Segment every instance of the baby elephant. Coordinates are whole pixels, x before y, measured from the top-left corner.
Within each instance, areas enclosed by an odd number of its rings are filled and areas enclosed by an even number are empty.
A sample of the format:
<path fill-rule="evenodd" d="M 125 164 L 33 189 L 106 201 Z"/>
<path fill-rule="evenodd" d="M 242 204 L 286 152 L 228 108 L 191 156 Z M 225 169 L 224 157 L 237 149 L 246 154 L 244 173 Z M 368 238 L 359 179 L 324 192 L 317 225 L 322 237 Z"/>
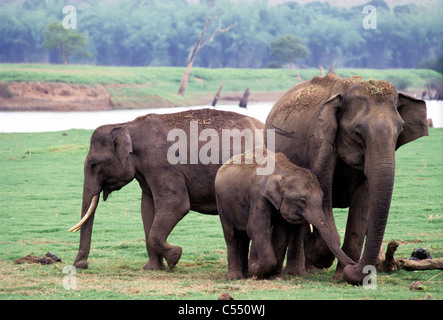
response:
<path fill-rule="evenodd" d="M 340 248 L 322 210 L 323 194 L 316 176 L 311 171 L 299 167 L 292 163 L 281 153 L 275 154 L 268 150 L 259 147 L 233 157 L 220 168 L 216 176 L 215 183 L 217 206 L 227 247 L 228 261 L 228 279 L 233 280 L 248 276 L 248 268 L 251 275 L 261 277 L 277 270 L 277 265 L 283 261 L 286 245 L 279 243 L 278 237 L 282 237 L 286 241 L 288 225 L 283 219 L 292 224 L 310 224 L 317 228 L 322 237 L 339 261 L 346 265 L 354 263 Z M 268 175 L 257 175 L 257 168 L 263 167 L 268 161 L 274 161 L 274 172 Z M 251 253 L 251 260 L 248 267 L 249 240 L 252 240 Z"/>

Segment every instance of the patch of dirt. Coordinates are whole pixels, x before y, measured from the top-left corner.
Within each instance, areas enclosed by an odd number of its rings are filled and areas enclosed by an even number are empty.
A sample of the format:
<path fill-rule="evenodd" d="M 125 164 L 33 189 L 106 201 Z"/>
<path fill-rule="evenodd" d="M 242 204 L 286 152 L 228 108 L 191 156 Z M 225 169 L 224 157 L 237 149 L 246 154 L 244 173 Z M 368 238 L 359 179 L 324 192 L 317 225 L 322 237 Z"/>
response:
<path fill-rule="evenodd" d="M 30 263 L 31 264 L 35 263 L 39 263 L 44 265 L 51 264 L 58 262 L 61 262 L 61 259 L 59 258 L 54 254 L 50 252 L 47 252 L 43 257 L 27 255 L 18 259 L 17 259 L 13 262 L 16 264 Z"/>
<path fill-rule="evenodd" d="M 110 95 L 103 86 L 99 85 L 94 86 L 62 83 L 38 82 L 12 82 L 8 83 L 0 83 L 1 90 L 0 99 L 0 111 L 32 111 L 36 110 L 47 111 L 74 111 L 109 110 L 114 108 Z"/>
<path fill-rule="evenodd" d="M 27 256 L 24 256 L 15 260 L 14 262 L 15 264 L 32 263 L 39 263 L 39 260 L 42 258 L 38 256 L 25 255 Z"/>

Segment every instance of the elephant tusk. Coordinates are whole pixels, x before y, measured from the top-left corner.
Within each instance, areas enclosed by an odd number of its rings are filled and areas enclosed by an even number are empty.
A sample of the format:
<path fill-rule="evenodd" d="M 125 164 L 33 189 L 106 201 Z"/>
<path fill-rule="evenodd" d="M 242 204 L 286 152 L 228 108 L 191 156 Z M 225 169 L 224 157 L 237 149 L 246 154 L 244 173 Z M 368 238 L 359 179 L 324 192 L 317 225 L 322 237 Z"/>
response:
<path fill-rule="evenodd" d="M 69 232 L 77 232 L 88 218 L 90 217 L 95 210 L 97 206 L 98 200 L 98 195 L 94 195 L 91 202 L 90 206 L 87 212 L 81 220 L 81 221 L 74 226 L 70 229 L 69 228 Z"/>
<path fill-rule="evenodd" d="M 312 232 L 313 234 L 313 225 L 311 224 L 309 224 L 311 234 Z"/>

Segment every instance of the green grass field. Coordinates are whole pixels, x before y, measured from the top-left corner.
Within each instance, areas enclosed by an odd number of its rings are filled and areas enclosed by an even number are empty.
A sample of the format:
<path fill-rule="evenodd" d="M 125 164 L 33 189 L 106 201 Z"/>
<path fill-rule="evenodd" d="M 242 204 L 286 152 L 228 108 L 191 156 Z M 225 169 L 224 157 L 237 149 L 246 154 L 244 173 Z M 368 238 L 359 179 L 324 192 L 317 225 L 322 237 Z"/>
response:
<path fill-rule="evenodd" d="M 71 65 L 13 64 L 0 64 L 0 82 L 23 81 L 58 82 L 93 85 L 104 85 L 111 96 L 113 102 L 120 108 L 133 107 L 139 105 L 150 105 L 160 100 L 165 101 L 170 105 L 192 105 L 198 95 L 206 94 L 211 97 L 206 100 L 211 101 L 213 96 L 219 87 L 223 83 L 222 95 L 229 93 L 243 93 L 248 86 L 252 92 L 284 92 L 299 82 L 296 69 L 236 69 L 230 68 L 214 69 L 193 67 L 191 74 L 186 95 L 185 97 L 176 94 L 184 68 L 180 67 L 122 67 Z M 435 71 L 426 69 L 393 69 L 389 70 L 367 69 L 349 69 L 336 69 L 337 74 L 343 77 L 359 75 L 366 79 L 390 80 L 395 86 L 401 86 L 401 90 L 409 90 L 421 93 L 428 83 L 443 83 L 443 75 Z M 319 74 L 319 70 L 314 68 L 300 70 L 301 81 L 309 80 Z"/>
<path fill-rule="evenodd" d="M 377 288 L 370 290 L 331 279 L 336 268 L 312 273 L 305 277 L 284 276 L 274 281 L 253 280 L 227 281 L 225 277 L 227 272 L 226 249 L 218 216 L 207 216 L 192 212 L 183 219 L 168 238 L 169 242 L 183 247 L 183 256 L 174 270 L 150 272 L 140 270 L 147 260 L 140 210 L 141 191 L 135 181 L 109 197 L 107 202 L 101 201 L 96 213 L 88 270 L 77 270 L 77 290 L 65 290 L 63 268 L 73 263 L 78 250 L 79 233 L 69 233 L 68 229 L 78 222 L 80 215 L 83 175 L 83 162 L 89 147 L 91 131 L 71 130 L 66 132 L 13 134 L 0 134 L 0 180 L 2 184 L 0 191 L 0 299 L 217 299 L 221 292 L 228 292 L 236 299 L 437 299 L 443 299 L 443 275 L 441 270 L 409 272 L 404 270 L 377 274 Z M 395 188 L 384 243 L 395 240 L 401 243 L 395 257 L 409 257 L 414 248 L 425 248 L 436 258 L 443 258 L 443 202 L 441 193 L 443 184 L 443 129 L 430 129 L 430 135 L 400 148 L 397 152 L 397 162 Z M 48 250 L 54 253 L 63 261 L 54 265 L 14 264 L 14 260 L 27 255 L 43 256 Z M 343 237 L 346 220 L 345 210 L 334 210 L 339 231 Z M 412 291 L 408 288 L 414 281 L 423 281 L 423 291 Z"/>

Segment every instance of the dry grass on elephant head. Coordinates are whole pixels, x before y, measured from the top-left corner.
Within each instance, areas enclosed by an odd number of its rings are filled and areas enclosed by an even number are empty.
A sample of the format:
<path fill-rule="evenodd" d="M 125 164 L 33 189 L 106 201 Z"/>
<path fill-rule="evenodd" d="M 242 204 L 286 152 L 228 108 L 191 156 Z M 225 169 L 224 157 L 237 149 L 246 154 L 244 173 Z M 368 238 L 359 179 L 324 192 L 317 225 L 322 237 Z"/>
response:
<path fill-rule="evenodd" d="M 359 76 L 355 76 L 348 78 L 342 78 L 334 74 L 329 74 L 323 77 L 318 76 L 309 81 L 304 82 L 297 85 L 288 91 L 277 104 L 281 105 L 286 111 L 286 117 L 295 112 L 301 112 L 308 108 L 322 103 L 326 101 L 335 94 L 344 92 L 349 89 L 354 87 L 358 88 L 359 92 L 366 96 L 373 97 L 379 101 L 397 94 L 395 87 L 390 82 L 372 79 L 366 80 Z"/>

